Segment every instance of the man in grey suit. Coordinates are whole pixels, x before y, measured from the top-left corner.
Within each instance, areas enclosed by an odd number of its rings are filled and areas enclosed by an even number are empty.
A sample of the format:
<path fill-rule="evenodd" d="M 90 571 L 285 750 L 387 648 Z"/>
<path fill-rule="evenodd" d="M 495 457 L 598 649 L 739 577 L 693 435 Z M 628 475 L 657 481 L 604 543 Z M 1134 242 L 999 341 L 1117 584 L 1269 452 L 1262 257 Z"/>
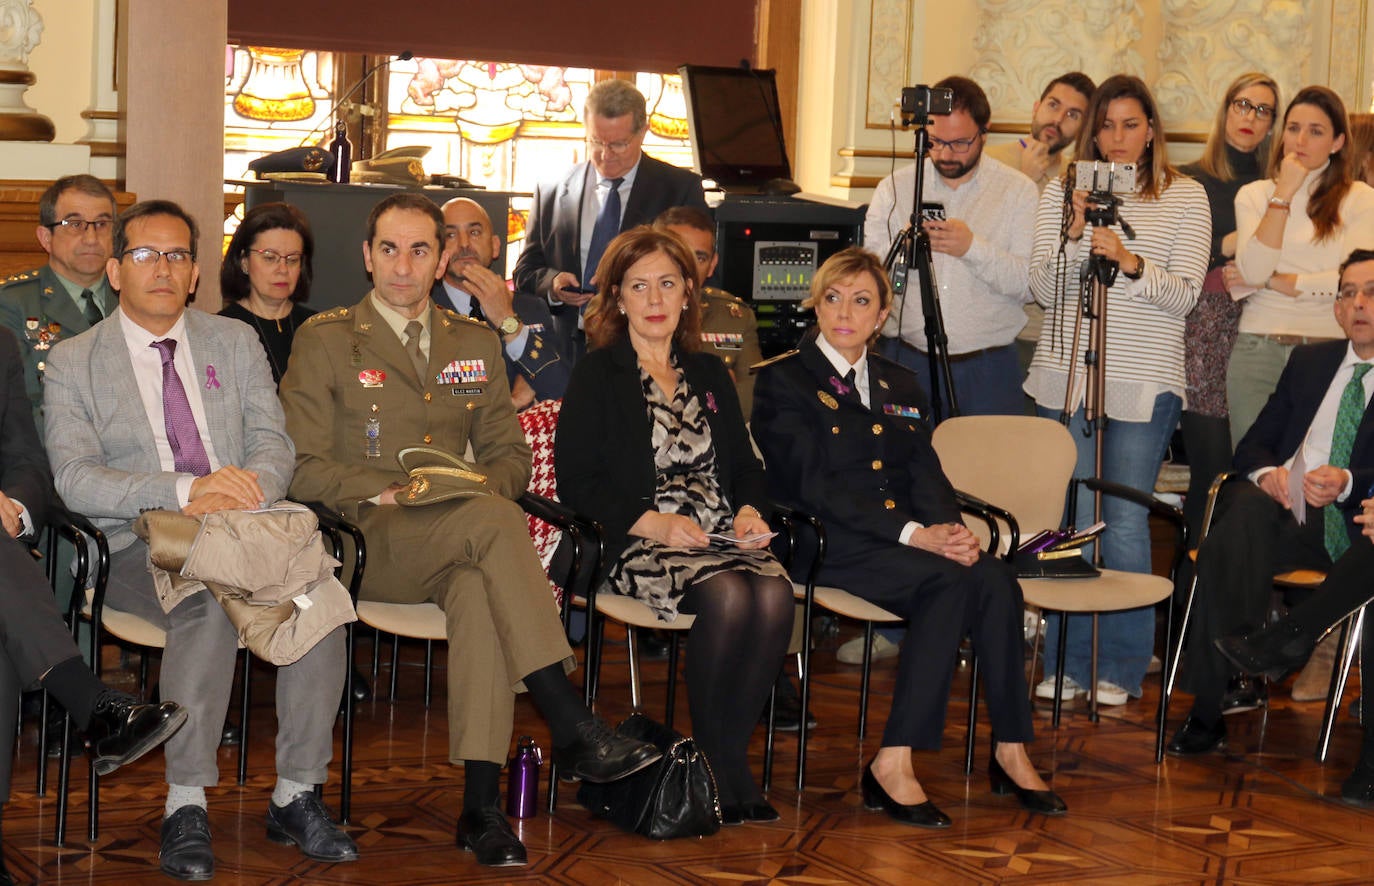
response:
<path fill-rule="evenodd" d="M 264 352 L 250 326 L 185 308 L 198 279 L 196 222 L 174 203 L 154 200 L 134 205 L 117 222 L 107 275 L 121 297 L 120 307 L 104 323 L 51 349 L 45 384 L 46 442 L 58 490 L 70 507 L 87 515 L 108 534 L 112 551 L 108 604 L 162 626 L 167 635 L 161 678 L 161 695 L 188 708 L 188 723 L 166 747 L 168 794 L 161 834 L 161 869 L 184 880 L 210 879 L 214 871 L 204 787 L 218 783 L 216 753 L 235 669 L 237 632 L 209 591 L 200 591 L 164 613 L 146 568 L 147 546 L 133 535 L 131 523 L 146 508 L 178 509 L 190 515 L 263 506 L 285 496 L 295 458 Z M 332 727 L 344 682 L 343 632 L 339 628 L 293 664 L 279 669 L 277 687 L 277 785 L 267 811 L 268 838 L 297 844 L 307 856 L 324 861 L 348 861 L 358 857 L 353 841 L 333 824 L 312 791 L 324 779 L 332 751 Z"/>
<path fill-rule="evenodd" d="M 579 164 L 558 181 L 536 185 L 525 244 L 513 274 L 516 291 L 535 293 L 548 299 L 552 308 L 562 354 L 575 362 L 585 349 L 579 321 L 582 311 L 594 292 L 595 268 L 609 240 L 622 231 L 650 222 L 669 207 L 688 205 L 707 210 L 700 175 L 645 155 L 641 149 L 648 128 L 645 98 L 628 80 L 607 80 L 596 84 L 589 92 L 583 111 L 588 160 Z"/>

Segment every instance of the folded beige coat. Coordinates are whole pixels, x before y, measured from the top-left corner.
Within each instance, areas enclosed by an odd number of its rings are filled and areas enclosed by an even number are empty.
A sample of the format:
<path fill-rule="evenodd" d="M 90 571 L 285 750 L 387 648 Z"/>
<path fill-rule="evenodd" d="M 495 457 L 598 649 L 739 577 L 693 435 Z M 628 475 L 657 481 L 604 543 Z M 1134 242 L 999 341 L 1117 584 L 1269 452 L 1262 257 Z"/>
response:
<path fill-rule="evenodd" d="M 169 612 L 189 595 L 207 589 L 221 603 L 244 645 L 261 658 L 278 666 L 293 663 L 338 626 L 357 620 L 349 594 L 333 575 L 338 562 L 325 551 L 313 512 L 285 500 L 264 511 L 222 511 L 196 518 L 171 511 L 147 511 L 135 521 L 134 531 L 148 543 L 150 568 L 161 607 Z"/>

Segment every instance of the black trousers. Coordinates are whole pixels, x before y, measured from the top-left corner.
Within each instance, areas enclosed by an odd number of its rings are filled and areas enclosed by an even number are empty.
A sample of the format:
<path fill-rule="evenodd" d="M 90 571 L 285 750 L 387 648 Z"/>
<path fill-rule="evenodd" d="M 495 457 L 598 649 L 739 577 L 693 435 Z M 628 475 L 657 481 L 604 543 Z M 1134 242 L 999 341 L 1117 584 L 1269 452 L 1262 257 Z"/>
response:
<path fill-rule="evenodd" d="M 0 803 L 7 802 L 10 795 L 10 780 L 20 692 L 36 686 L 39 678 L 55 665 L 79 655 L 79 651 L 58 610 L 50 584 L 24 544 L 4 535 L 0 540 Z"/>
<path fill-rule="evenodd" d="M 968 568 L 939 555 L 893 542 L 889 544 L 849 543 L 841 533 L 832 533 L 830 550 L 820 576 L 821 584 L 838 587 L 900 615 L 907 621 L 908 633 L 900 648 L 893 701 L 882 739 L 884 747 L 905 746 L 932 751 L 940 746 L 958 647 L 966 633 L 971 635 L 978 660 L 994 735 L 999 741 L 1028 742 L 1033 738 L 1030 705 L 1024 672 L 1023 597 L 1011 565 L 985 555 Z"/>
<path fill-rule="evenodd" d="M 1297 568 L 1328 570 L 1332 564 L 1323 544 L 1323 511 L 1309 508 L 1303 525 L 1252 482 L 1234 482 L 1225 486 L 1212 527 L 1199 549 L 1197 563 L 1197 587 L 1189 629 L 1187 669 L 1181 686 L 1195 696 L 1194 712 L 1206 719 L 1220 716 L 1220 703 L 1233 668 L 1213 645 L 1215 639 L 1264 627 L 1274 575 Z"/>

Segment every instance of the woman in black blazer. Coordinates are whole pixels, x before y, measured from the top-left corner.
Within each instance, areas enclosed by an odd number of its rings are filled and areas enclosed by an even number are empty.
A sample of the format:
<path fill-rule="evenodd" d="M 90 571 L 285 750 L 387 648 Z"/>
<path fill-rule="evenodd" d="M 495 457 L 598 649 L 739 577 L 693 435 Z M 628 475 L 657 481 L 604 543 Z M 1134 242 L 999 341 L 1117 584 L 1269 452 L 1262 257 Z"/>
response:
<path fill-rule="evenodd" d="M 724 824 L 777 819 L 754 782 L 747 763 L 747 743 L 782 662 L 791 629 L 794 604 L 790 580 L 767 549 L 769 508 L 762 468 L 752 451 L 731 377 L 718 357 L 698 352 L 700 311 L 691 253 L 675 235 L 640 226 L 613 239 L 599 266 L 600 290 L 583 323 L 591 351 L 575 366 L 563 404 L 555 444 L 555 467 L 561 500 L 600 522 L 605 532 L 604 562 L 607 590 L 640 598 L 668 622 L 681 612 L 694 614 L 686 672 L 694 735 L 717 775 Z"/>
<path fill-rule="evenodd" d="M 931 445 L 925 420 L 926 402 L 913 372 L 872 353 L 868 347 L 887 317 L 893 297 L 888 279 L 876 255 L 851 247 L 829 258 L 815 275 L 806 307 L 815 308 L 817 325 L 796 350 L 763 365 L 756 381 L 752 429 L 767 461 L 774 499 L 820 516 L 825 524 L 829 544 L 819 581 L 850 591 L 906 618 L 910 627 L 900 652 L 894 698 L 880 749 L 863 774 L 862 791 L 867 808 L 881 808 L 898 821 L 923 827 L 948 827 L 951 821 L 926 796 L 915 776 L 911 750 L 939 748 L 957 648 L 963 636 L 971 631 L 984 674 L 987 702 L 997 742 L 989 773 L 994 793 L 1016 793 L 1025 808 L 1050 815 L 1067 809 L 1036 772 L 1024 748 L 1033 735 L 1023 666 L 1022 597 L 1012 569 L 1004 562 L 981 554 L 975 537 L 962 522 L 954 492 Z"/>

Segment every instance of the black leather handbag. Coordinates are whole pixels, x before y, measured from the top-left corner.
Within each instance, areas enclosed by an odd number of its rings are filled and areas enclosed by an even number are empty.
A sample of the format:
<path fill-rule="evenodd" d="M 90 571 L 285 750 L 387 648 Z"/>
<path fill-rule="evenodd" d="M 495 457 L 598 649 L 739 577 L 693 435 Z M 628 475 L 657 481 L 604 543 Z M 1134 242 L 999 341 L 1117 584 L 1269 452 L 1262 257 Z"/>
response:
<path fill-rule="evenodd" d="M 578 801 L 595 815 L 609 819 L 623 829 L 654 839 L 712 835 L 719 831 L 721 818 L 716 782 L 708 761 L 692 739 L 635 712 L 615 729 L 618 734 L 655 744 L 664 754 L 657 763 L 618 781 L 604 784 L 582 783 L 577 794 Z"/>

